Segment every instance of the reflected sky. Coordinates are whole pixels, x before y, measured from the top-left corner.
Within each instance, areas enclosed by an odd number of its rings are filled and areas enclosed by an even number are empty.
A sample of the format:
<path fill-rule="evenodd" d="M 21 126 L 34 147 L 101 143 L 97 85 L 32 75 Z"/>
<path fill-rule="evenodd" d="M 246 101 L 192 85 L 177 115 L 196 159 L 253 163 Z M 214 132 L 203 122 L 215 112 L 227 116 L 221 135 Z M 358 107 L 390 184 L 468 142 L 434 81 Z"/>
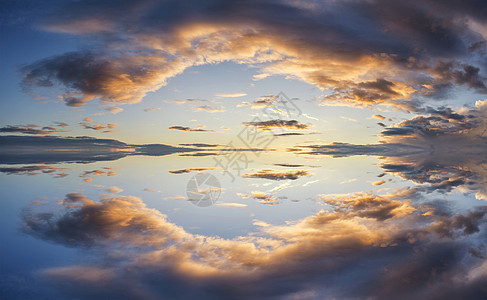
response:
<path fill-rule="evenodd" d="M 79 1 L 6 1 L 0 5 L 1 96 L 0 143 L 0 239 L 0 299 L 483 299 L 487 297 L 487 80 L 486 67 L 487 39 L 487 4 L 482 1 L 318 1 Z"/>

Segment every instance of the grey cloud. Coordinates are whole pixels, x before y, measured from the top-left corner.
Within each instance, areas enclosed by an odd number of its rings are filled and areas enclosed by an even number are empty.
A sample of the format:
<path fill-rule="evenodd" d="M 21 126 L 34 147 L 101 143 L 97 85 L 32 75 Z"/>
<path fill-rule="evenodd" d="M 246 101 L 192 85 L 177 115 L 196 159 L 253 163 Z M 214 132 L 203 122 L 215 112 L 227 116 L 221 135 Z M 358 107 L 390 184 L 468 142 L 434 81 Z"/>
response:
<path fill-rule="evenodd" d="M 187 146 L 201 148 L 212 148 L 217 147 L 222 145 L 217 144 L 213 144 L 199 143 L 181 143 L 183 144 L 178 144 L 182 146 Z"/>
<path fill-rule="evenodd" d="M 185 168 L 187 169 L 171 170 L 169 171 L 170 173 L 175 174 L 180 174 L 194 172 L 199 172 L 209 170 L 213 170 L 216 168 Z"/>
<path fill-rule="evenodd" d="M 160 144 L 132 145 L 113 139 L 101 139 L 90 137 L 70 137 L 48 136 L 12 136 L 0 136 L 0 162 L 3 164 L 23 164 L 46 163 L 75 162 L 85 163 L 90 162 L 116 160 L 129 155 L 139 155 L 158 156 L 167 155 L 173 153 L 189 153 L 198 149 L 185 147 L 176 147 Z"/>
<path fill-rule="evenodd" d="M 285 120 L 277 119 L 275 120 L 261 121 L 243 122 L 244 126 L 248 126 L 255 127 L 262 130 L 271 130 L 276 128 L 291 129 L 305 130 L 309 128 L 310 125 L 306 124 L 303 124 L 296 120 Z"/>
<path fill-rule="evenodd" d="M 168 128 L 172 130 L 177 130 L 191 132 L 217 132 L 213 130 L 207 130 L 200 128 L 193 128 L 182 126 L 172 126 Z"/>
<path fill-rule="evenodd" d="M 40 174 L 49 174 L 57 178 L 68 176 L 62 171 L 67 169 L 48 165 L 35 165 L 33 166 L 11 167 L 4 167 L 0 168 L 0 172 L 4 173 L 8 175 L 27 175 L 32 176 Z"/>
<path fill-rule="evenodd" d="M 315 132 L 309 133 L 299 133 L 293 132 L 290 132 L 286 133 L 272 134 L 275 136 L 295 136 L 310 135 L 319 134 Z"/>
<path fill-rule="evenodd" d="M 55 133 L 63 132 L 67 132 L 67 131 L 48 126 L 41 127 L 37 125 L 30 124 L 28 125 L 8 125 L 4 127 L 0 128 L 0 132 L 3 133 L 19 133 L 26 134 L 43 135 L 47 135 Z M 62 127 L 66 126 L 65 123 L 60 123 L 65 126 L 60 126 Z M 58 126 L 60 125 L 55 125 Z"/>
<path fill-rule="evenodd" d="M 486 136 L 487 128 L 486 101 L 477 101 L 475 108 L 463 108 L 457 111 L 450 108 L 442 107 L 435 109 L 428 107 L 421 109 L 427 116 L 417 116 L 384 129 L 381 134 L 384 139 L 380 144 L 358 145 L 337 142 L 326 145 L 304 145 L 289 149 L 299 154 L 316 155 L 330 155 L 334 157 L 345 157 L 355 155 L 370 155 L 379 156 L 381 161 L 380 166 L 387 172 L 420 185 L 423 192 L 450 192 L 456 189 L 465 192 L 473 192 L 478 199 L 487 199 L 487 167 Z"/>
<path fill-rule="evenodd" d="M 287 149 L 287 150 L 301 154 L 318 155 L 329 155 L 335 157 L 345 157 L 357 155 L 388 156 L 397 156 L 415 153 L 421 153 L 425 151 L 425 147 L 412 145 L 398 144 L 379 144 L 357 145 L 346 143 L 334 142 L 328 145 L 305 145 Z"/>

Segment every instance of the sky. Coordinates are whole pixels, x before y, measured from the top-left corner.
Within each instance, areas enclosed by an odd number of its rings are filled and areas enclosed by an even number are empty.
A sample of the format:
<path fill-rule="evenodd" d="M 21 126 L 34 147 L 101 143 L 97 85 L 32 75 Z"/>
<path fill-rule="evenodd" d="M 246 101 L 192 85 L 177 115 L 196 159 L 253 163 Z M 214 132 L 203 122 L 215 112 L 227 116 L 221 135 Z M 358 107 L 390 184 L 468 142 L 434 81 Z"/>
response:
<path fill-rule="evenodd" d="M 0 166 L 3 227 L 0 235 L 12 245 L 2 250 L 0 295 L 7 299 L 192 299 L 365 299 L 479 299 L 487 296 L 486 228 L 487 214 L 487 6 L 486 0 L 425 0 L 421 1 L 371 0 L 234 0 L 182 1 L 4 0 L 0 4 Z M 190 195 L 211 195 L 196 201 Z M 28 255 L 30 247 L 38 247 L 36 254 Z"/>

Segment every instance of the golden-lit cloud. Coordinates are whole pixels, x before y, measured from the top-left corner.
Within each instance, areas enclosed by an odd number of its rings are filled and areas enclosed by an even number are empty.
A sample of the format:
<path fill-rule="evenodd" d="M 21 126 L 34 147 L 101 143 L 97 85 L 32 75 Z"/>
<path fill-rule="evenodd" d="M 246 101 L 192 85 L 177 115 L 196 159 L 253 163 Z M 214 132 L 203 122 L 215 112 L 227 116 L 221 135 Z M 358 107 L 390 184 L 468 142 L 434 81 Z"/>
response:
<path fill-rule="evenodd" d="M 208 100 L 202 99 L 189 99 L 181 100 L 177 99 L 179 100 L 166 101 L 169 103 L 174 103 L 179 105 L 188 103 L 203 102 L 209 102 Z"/>
<path fill-rule="evenodd" d="M 189 289 L 200 292 L 210 282 L 221 288 L 205 292 L 210 298 L 217 295 L 231 298 L 236 295 L 254 298 L 266 291 L 267 296 L 282 296 L 297 292 L 314 291 L 323 296 L 336 296 L 337 291 L 332 284 L 344 276 L 346 280 L 341 284 L 340 297 L 377 296 L 377 286 L 389 286 L 377 299 L 387 299 L 398 293 L 402 295 L 444 295 L 445 277 L 451 289 L 459 293 L 468 288 L 476 290 L 469 280 L 453 280 L 460 275 L 465 278 L 485 262 L 473 249 L 467 260 L 454 254 L 469 249 L 486 221 L 487 205 L 464 213 L 448 211 L 434 203 L 414 206 L 412 200 L 416 195 L 414 190 L 401 190 L 394 193 L 379 196 L 371 194 L 322 195 L 321 199 L 331 208 L 301 219 L 278 225 L 259 220 L 252 222 L 260 231 L 231 239 L 189 233 L 181 227 L 170 222 L 165 214 L 145 206 L 140 198 L 124 196 L 109 197 L 94 201 L 79 193 L 69 193 L 61 203 L 56 213 L 44 213 L 42 205 L 26 207 L 22 212 L 22 231 L 30 235 L 65 246 L 89 249 L 105 257 L 99 263 L 95 260 L 91 263 L 45 269 L 40 274 L 67 293 L 72 293 L 79 298 L 87 298 L 95 290 L 97 295 L 107 296 L 122 292 L 126 295 L 138 295 L 142 284 L 144 295 L 154 298 L 167 294 L 167 286 L 173 286 L 178 294 Z M 476 272 L 474 277 L 487 283 L 487 274 Z M 364 277 L 363 281 L 348 280 L 352 274 Z M 279 287 L 287 279 L 291 279 L 285 292 Z M 429 283 L 428 291 L 424 290 L 424 281 Z M 374 261 L 365 266 L 357 262 Z M 405 281 L 396 278 L 412 278 Z M 423 274 L 415 279 L 414 274 Z"/>
<path fill-rule="evenodd" d="M 95 175 L 96 176 L 108 176 L 106 177 L 118 176 L 118 174 L 109 167 L 102 167 L 104 168 L 88 171 L 84 171 L 80 176 L 85 182 L 89 182 L 93 181 Z"/>
<path fill-rule="evenodd" d="M 237 196 L 239 196 L 245 199 L 251 198 L 256 200 L 260 202 L 262 204 L 271 205 L 275 205 L 279 203 L 279 198 L 274 195 L 274 194 L 270 192 L 258 191 L 251 191 L 251 193 L 249 194 L 241 193 L 237 193 Z"/>
<path fill-rule="evenodd" d="M 252 109 L 259 109 L 267 107 L 272 105 L 276 103 L 278 100 L 277 96 L 273 95 L 266 95 L 268 96 L 263 96 L 258 99 L 251 102 L 244 101 L 236 106 L 239 107 L 243 107 L 248 106 Z"/>
<path fill-rule="evenodd" d="M 215 204 L 216 206 L 225 207 L 231 207 L 238 208 L 247 207 L 247 204 L 238 203 L 234 203 L 224 202 L 223 203 L 219 203 Z"/>
<path fill-rule="evenodd" d="M 387 118 L 383 116 L 378 114 L 375 114 L 371 117 L 376 119 L 383 120 Z"/>
<path fill-rule="evenodd" d="M 450 3 L 414 1 L 407 10 L 399 1 L 369 1 L 333 2 L 313 3 L 314 9 L 303 6 L 301 1 L 277 1 L 269 5 L 257 2 L 247 3 L 244 8 L 234 3 L 227 3 L 225 13 L 218 13 L 207 4 L 195 4 L 195 9 L 161 2 L 147 4 L 148 9 L 133 5 L 123 6 L 124 13 L 132 18 L 120 18 L 115 8 L 96 12 L 92 3 L 66 5 L 60 12 L 45 22 L 43 29 L 77 35 L 83 35 L 101 44 L 99 50 L 72 52 L 37 61 L 22 68 L 24 88 L 51 88 L 59 84 L 67 89 L 61 96 L 68 106 L 80 106 L 94 99 L 114 103 L 138 103 L 147 93 L 160 89 L 171 78 L 194 66 L 227 62 L 252 65 L 257 68 L 256 80 L 275 75 L 281 75 L 309 83 L 323 90 L 322 104 L 351 105 L 355 106 L 390 105 L 403 109 L 416 109 L 419 101 L 442 97 L 458 87 L 467 88 L 479 93 L 487 93 L 487 89 L 481 67 L 484 32 L 479 32 L 482 23 L 474 4 L 454 5 Z M 216 97 L 243 97 L 246 92 L 219 93 Z M 152 13 L 171 12 L 175 18 L 152 18 Z"/>
<path fill-rule="evenodd" d="M 89 118 L 84 118 L 82 122 L 80 122 L 80 125 L 85 129 L 89 129 L 97 131 L 101 131 L 103 133 L 110 133 L 114 131 L 112 129 L 116 128 L 119 125 L 117 124 L 111 124 L 109 123 L 104 125 L 102 124 L 94 124 L 94 123 L 93 119 Z"/>
<path fill-rule="evenodd" d="M 115 186 L 113 186 L 105 190 L 108 192 L 111 193 L 119 193 L 123 191 L 123 189 Z"/>
<path fill-rule="evenodd" d="M 257 172 L 253 173 L 244 174 L 243 177 L 246 178 L 261 178 L 273 180 L 295 180 L 303 176 L 310 176 L 309 171 L 305 170 L 282 171 L 278 171 L 269 169 L 264 169 L 262 170 L 258 170 Z"/>
<path fill-rule="evenodd" d="M 206 105 L 202 105 L 204 106 L 199 106 L 195 108 L 195 111 L 203 111 L 211 113 L 221 112 L 225 112 L 225 110 L 223 108 L 219 108 L 213 107 Z"/>
<path fill-rule="evenodd" d="M 105 109 L 112 114 L 117 114 L 123 111 L 125 109 L 118 107 L 110 107 Z"/>
<path fill-rule="evenodd" d="M 222 94 L 217 94 L 214 96 L 218 97 L 227 98 L 231 98 L 242 97 L 248 95 L 245 93 L 224 93 Z"/>

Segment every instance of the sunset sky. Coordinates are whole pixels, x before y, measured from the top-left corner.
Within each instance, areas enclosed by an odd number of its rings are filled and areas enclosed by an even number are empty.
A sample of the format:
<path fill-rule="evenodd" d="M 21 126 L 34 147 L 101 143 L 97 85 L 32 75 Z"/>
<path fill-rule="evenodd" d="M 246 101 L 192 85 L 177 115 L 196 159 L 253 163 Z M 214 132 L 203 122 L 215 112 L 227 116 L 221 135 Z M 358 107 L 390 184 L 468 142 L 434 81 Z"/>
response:
<path fill-rule="evenodd" d="M 344 299 L 481 299 L 487 297 L 487 237 L 487 2 L 483 0 L 425 0 L 421 1 L 375 0 L 199 0 L 100 0 L 0 0 L 0 157 L 2 240 L 9 241 L 9 248 L 0 249 L 0 299 Z M 217 198 L 205 208 L 190 198 L 190 185 L 203 181 L 219 191 Z"/>
<path fill-rule="evenodd" d="M 202 140 L 212 143 L 226 143 L 242 129 L 242 122 L 249 121 L 263 110 L 251 104 L 262 97 L 283 92 L 290 98 L 295 98 L 303 114 L 298 121 L 310 125 L 309 132 L 319 133 L 313 139 L 361 143 L 376 142 L 381 128 L 372 116 L 378 114 L 388 118 L 382 123 L 388 126 L 431 107 L 472 105 L 487 92 L 481 67 L 485 66 L 485 29 L 482 0 L 466 4 L 460 1 L 426 1 L 412 5 L 388 0 L 386 5 L 377 2 L 347 1 L 184 1 L 180 2 L 162 1 L 106 1 L 102 3 L 86 1 L 8 1 L 2 4 L 2 125 L 25 125 L 51 126 L 60 121 L 67 124 L 59 134 L 65 136 L 85 135 L 117 139 L 131 143 L 165 143 L 174 144 Z M 303 136 L 279 138 L 279 146 L 291 145 L 307 140 Z M 216 131 L 212 133 L 170 131 L 172 125 Z M 94 121 L 88 129 L 81 124 L 86 117 Z"/>

